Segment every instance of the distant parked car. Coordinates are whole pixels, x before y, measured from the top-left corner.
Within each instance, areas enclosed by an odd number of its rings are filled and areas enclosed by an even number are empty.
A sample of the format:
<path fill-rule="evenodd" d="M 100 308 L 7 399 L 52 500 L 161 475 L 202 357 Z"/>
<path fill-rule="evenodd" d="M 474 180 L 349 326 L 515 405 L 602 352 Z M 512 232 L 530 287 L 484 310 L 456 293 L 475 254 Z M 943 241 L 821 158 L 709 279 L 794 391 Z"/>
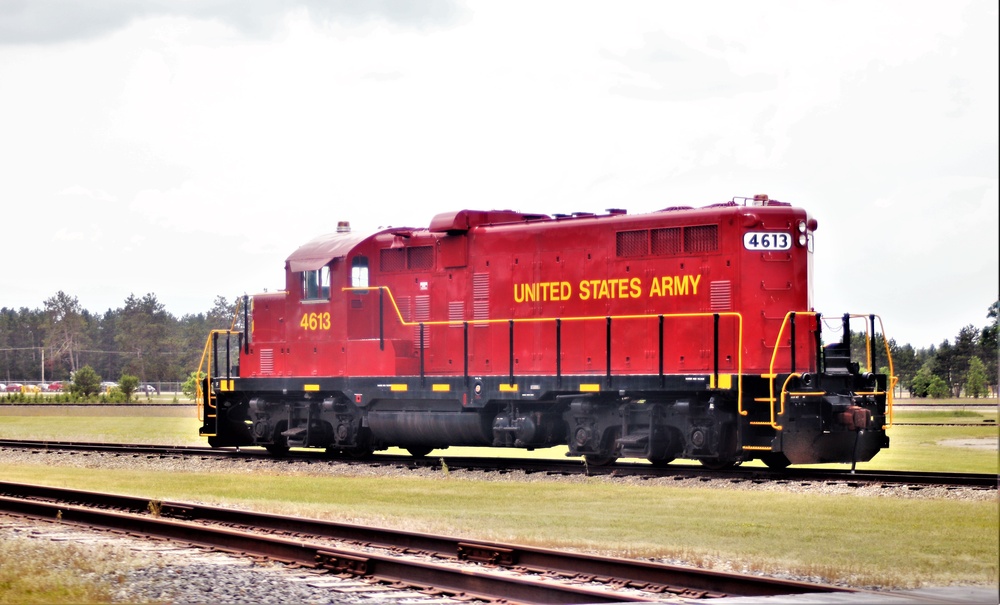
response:
<path fill-rule="evenodd" d="M 117 382 L 105 381 L 100 383 L 100 392 L 109 392 L 112 388 L 116 388 L 119 386 Z"/>
<path fill-rule="evenodd" d="M 7 383 L 7 392 L 11 392 L 18 393 L 22 392 L 23 386 L 21 383 Z"/>
<path fill-rule="evenodd" d="M 50 392 L 57 392 L 63 390 L 63 383 L 59 381 L 48 384 L 47 389 Z"/>
<path fill-rule="evenodd" d="M 155 386 L 148 384 L 143 385 L 139 385 L 137 389 L 137 393 L 158 394 L 158 391 Z"/>
<path fill-rule="evenodd" d="M 0 392 L 7 392 L 7 387 L 5 384 L 1 383 L 0 384 Z"/>

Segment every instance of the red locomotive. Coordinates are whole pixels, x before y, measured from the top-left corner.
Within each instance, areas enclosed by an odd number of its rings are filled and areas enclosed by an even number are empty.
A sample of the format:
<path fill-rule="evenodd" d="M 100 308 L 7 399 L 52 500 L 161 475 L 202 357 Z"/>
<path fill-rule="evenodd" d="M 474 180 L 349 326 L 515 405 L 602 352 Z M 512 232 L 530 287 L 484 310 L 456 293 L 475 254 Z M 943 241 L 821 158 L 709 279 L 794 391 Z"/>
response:
<path fill-rule="evenodd" d="M 718 468 L 757 458 L 770 465 L 867 461 L 889 443 L 885 428 L 892 417 L 891 359 L 886 358 L 890 376 L 875 373 L 876 353 L 869 345 L 864 371 L 850 356 L 850 315 L 828 322 L 812 310 L 812 241 L 817 224 L 804 210 L 759 195 L 701 208 L 675 207 L 636 216 L 615 208 L 606 214 L 541 215 L 507 211 L 461 211 L 435 215 L 428 228 L 392 228 L 368 234 L 353 233 L 345 225 L 300 247 L 286 259 L 286 291 L 254 295 L 242 312 L 242 329 L 214 332 L 206 346 L 207 377 L 201 384 L 202 433 L 215 447 L 259 445 L 279 455 L 291 447 L 317 447 L 358 456 L 398 445 L 417 457 L 447 446 L 539 447 L 564 446 L 593 465 L 633 456 L 661 465 L 682 457 Z M 863 316 L 866 333 L 876 334 L 876 316 Z M 824 346 L 823 329 L 837 337 Z"/>

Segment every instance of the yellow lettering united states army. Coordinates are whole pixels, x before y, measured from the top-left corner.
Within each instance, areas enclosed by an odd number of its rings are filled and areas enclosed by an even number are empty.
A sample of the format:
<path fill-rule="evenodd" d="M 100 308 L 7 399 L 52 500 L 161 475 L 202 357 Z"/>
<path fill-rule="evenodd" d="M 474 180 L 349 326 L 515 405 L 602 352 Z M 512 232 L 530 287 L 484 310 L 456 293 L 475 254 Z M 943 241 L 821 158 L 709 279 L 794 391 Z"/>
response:
<path fill-rule="evenodd" d="M 513 294 L 515 303 L 549 302 L 566 301 L 576 296 L 581 301 L 608 299 L 635 299 L 643 297 L 644 293 L 642 279 L 637 277 L 629 278 L 580 280 L 575 290 L 571 283 L 564 281 L 517 283 L 513 284 Z M 645 295 L 650 298 L 657 297 L 694 296 L 698 294 L 701 275 L 666 275 L 653 278 Z"/>
<path fill-rule="evenodd" d="M 556 301 L 568 300 L 572 295 L 572 286 L 567 282 L 538 282 L 530 283 L 514 284 L 514 299 L 516 303 Z"/>
<path fill-rule="evenodd" d="M 675 296 L 697 295 L 700 281 L 702 275 L 685 275 L 681 276 L 662 276 L 653 279 L 651 285 L 648 296 L 652 297 Z"/>

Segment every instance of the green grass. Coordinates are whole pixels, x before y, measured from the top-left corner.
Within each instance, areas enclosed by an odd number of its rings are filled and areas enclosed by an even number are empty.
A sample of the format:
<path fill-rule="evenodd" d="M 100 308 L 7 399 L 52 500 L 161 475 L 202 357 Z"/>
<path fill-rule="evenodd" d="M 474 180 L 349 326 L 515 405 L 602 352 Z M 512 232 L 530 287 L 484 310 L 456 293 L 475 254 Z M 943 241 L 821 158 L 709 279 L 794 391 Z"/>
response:
<path fill-rule="evenodd" d="M 958 583 L 996 585 L 998 553 L 998 502 L 888 498 L 669 487 L 605 481 L 520 483 L 471 480 L 451 471 L 433 479 L 386 479 L 305 476 L 309 468 L 294 475 L 255 471 L 252 478 L 224 473 L 179 473 L 84 469 L 40 465 L 0 466 L 3 479 L 132 494 L 153 499 L 192 500 L 231 504 L 254 509 L 489 539 L 634 556 L 673 559 L 708 567 L 720 560 L 733 561 L 738 569 L 787 571 L 855 585 L 910 586 Z M 0 408 L 0 438 L 15 438 L 199 445 L 205 442 L 196 435 L 199 424 L 191 408 L 115 408 L 52 410 Z M 909 470 L 943 470 L 997 473 L 997 451 L 944 446 L 946 439 L 997 439 L 997 427 L 974 424 L 959 427 L 899 426 L 890 429 L 891 447 L 858 468 Z M 532 451 L 455 448 L 434 453 L 562 457 L 565 447 Z M 975 418 L 959 413 L 946 418 Z"/>
<path fill-rule="evenodd" d="M 873 468 L 889 470 L 906 470 L 940 472 L 946 471 L 996 474 L 998 470 L 998 449 L 976 449 L 945 445 L 948 440 L 974 439 L 997 443 L 998 431 L 996 426 L 943 427 L 935 426 L 907 426 L 890 428 L 890 447 L 876 455 L 873 460 L 860 468 Z"/>
<path fill-rule="evenodd" d="M 205 445 L 206 441 L 197 435 L 200 424 L 194 408 L 184 407 L 144 408 L 54 408 L 44 407 L 0 407 L 0 439 L 39 439 L 57 441 L 111 442 L 174 445 Z M 889 429 L 890 447 L 876 455 L 871 462 L 858 464 L 859 469 L 972 472 L 996 474 L 1000 469 L 996 450 L 982 450 L 944 445 L 945 441 L 968 438 L 997 441 L 1000 429 L 994 424 L 984 424 L 965 411 L 908 411 L 897 414 L 896 422 L 951 422 L 957 419 L 969 421 L 968 426 L 950 427 L 895 426 Z M 531 451 L 488 448 L 454 448 L 432 452 L 433 456 L 454 455 L 509 456 L 565 459 L 565 446 Z M 822 465 L 827 467 L 842 468 L 846 465 Z M 979 420 L 991 417 L 986 412 Z"/>
<path fill-rule="evenodd" d="M 894 422 L 958 423 L 981 424 L 996 424 L 997 414 L 995 410 L 986 412 L 965 410 L 945 410 L 913 411 L 896 411 L 893 418 Z"/>
<path fill-rule="evenodd" d="M 28 416 L 0 416 L 0 439 L 36 439 L 40 440 L 175 445 L 206 445 L 206 441 L 198 436 L 198 429 L 202 424 L 195 418 L 162 417 L 149 414 L 141 417 L 125 416 L 86 416 L 64 417 Z"/>
<path fill-rule="evenodd" d="M 979 398 L 965 397 L 953 398 L 953 397 L 937 399 L 931 398 L 919 398 L 906 396 L 902 397 L 898 396 L 894 398 L 894 403 L 905 405 L 909 404 L 926 405 L 979 405 L 984 404 L 997 405 L 1000 400 L 996 397 L 983 397 Z"/>
<path fill-rule="evenodd" d="M 343 521 L 369 523 L 415 531 L 447 532 L 474 539 L 495 540 L 629 556 L 676 559 L 703 566 L 720 559 L 750 570 L 783 570 L 797 574 L 820 575 L 827 581 L 854 585 L 907 586 L 952 584 L 995 584 L 998 571 L 998 523 L 996 502 L 892 498 L 675 487 L 595 480 L 583 482 L 494 482 L 464 478 L 451 473 L 428 479 L 304 476 L 258 470 L 249 482 L 246 476 L 223 473 L 140 472 L 34 465 L 0 467 L 6 479 L 131 494 L 161 500 L 189 500 L 234 504 L 241 507 Z"/>

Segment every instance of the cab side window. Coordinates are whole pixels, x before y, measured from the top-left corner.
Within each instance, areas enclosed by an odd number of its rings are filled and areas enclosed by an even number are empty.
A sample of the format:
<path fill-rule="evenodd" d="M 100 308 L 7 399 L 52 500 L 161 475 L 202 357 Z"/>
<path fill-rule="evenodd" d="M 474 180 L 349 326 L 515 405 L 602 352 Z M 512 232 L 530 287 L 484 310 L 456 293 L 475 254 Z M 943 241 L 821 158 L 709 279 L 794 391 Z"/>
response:
<path fill-rule="evenodd" d="M 369 285 L 369 281 L 368 260 L 366 256 L 357 256 L 352 259 L 351 280 L 351 287 L 356 288 L 367 288 Z"/>
<path fill-rule="evenodd" d="M 302 300 L 328 300 L 330 296 L 330 273 L 328 265 L 315 270 L 302 271 L 303 281 Z"/>

